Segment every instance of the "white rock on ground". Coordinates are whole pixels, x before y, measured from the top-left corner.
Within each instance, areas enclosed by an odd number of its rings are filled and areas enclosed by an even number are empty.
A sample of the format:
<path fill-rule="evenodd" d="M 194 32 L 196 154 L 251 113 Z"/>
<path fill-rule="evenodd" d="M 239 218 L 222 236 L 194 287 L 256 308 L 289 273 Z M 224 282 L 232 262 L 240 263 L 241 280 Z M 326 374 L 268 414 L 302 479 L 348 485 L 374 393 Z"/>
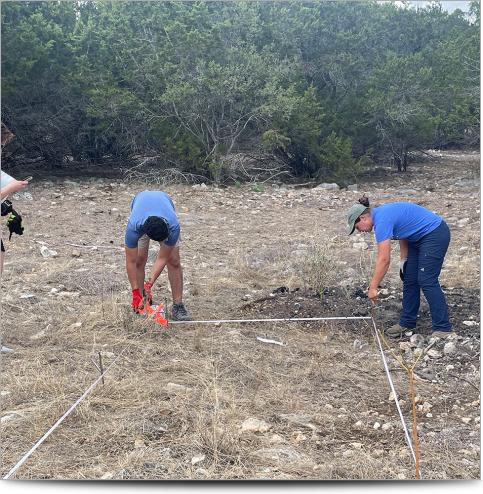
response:
<path fill-rule="evenodd" d="M 194 456 L 191 460 L 191 464 L 194 465 L 199 463 L 205 460 L 205 455 L 202 454 Z"/>
<path fill-rule="evenodd" d="M 428 350 L 427 355 L 431 358 L 435 359 L 440 358 L 444 355 L 443 354 L 437 350 L 433 349 L 429 349 L 431 350 Z"/>
<path fill-rule="evenodd" d="M 288 447 L 276 448 L 263 448 L 258 450 L 253 453 L 253 456 L 263 460 L 271 460 L 281 464 L 287 464 L 305 462 L 306 456 L 300 453 L 292 447 L 286 446 Z"/>
<path fill-rule="evenodd" d="M 457 353 L 457 347 L 455 342 L 451 341 L 449 341 L 444 345 L 443 352 L 446 355 L 452 355 L 456 353 Z"/>
<path fill-rule="evenodd" d="M 270 437 L 269 442 L 271 444 L 281 444 L 285 442 L 284 438 L 281 436 L 277 434 L 274 434 Z"/>
<path fill-rule="evenodd" d="M 49 249 L 48 247 L 44 246 L 42 246 L 40 250 L 41 255 L 45 258 L 55 257 L 58 255 L 57 251 Z"/>
<path fill-rule="evenodd" d="M 241 428 L 241 432 L 259 432 L 263 433 L 269 431 L 271 427 L 268 423 L 262 420 L 255 418 L 248 418 L 242 423 Z"/>
<path fill-rule="evenodd" d="M 1 417 L 0 422 L 2 424 L 12 421 L 20 417 L 21 416 L 17 413 L 7 413 L 7 414 Z"/>
<path fill-rule="evenodd" d="M 165 390 L 169 393 L 174 393 L 172 394 L 180 393 L 184 393 L 188 392 L 192 389 L 188 387 L 180 384 L 173 383 L 169 383 L 165 386 Z"/>

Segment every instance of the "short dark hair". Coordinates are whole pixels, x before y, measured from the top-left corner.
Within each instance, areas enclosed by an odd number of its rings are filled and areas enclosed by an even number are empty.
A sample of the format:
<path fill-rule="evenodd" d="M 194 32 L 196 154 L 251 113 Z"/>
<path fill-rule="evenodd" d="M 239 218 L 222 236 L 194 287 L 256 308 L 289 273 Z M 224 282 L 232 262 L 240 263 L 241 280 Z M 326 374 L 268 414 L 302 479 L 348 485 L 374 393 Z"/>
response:
<path fill-rule="evenodd" d="M 157 241 L 164 241 L 169 235 L 168 225 L 164 219 L 160 217 L 154 216 L 149 216 L 144 223 L 143 227 L 144 231 L 150 239 Z"/>

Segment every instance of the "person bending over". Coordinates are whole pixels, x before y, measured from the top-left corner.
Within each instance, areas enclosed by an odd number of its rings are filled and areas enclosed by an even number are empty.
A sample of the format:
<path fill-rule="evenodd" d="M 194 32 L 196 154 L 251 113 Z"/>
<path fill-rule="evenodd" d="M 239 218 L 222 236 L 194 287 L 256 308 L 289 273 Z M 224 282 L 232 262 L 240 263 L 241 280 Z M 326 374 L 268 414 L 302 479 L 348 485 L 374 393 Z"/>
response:
<path fill-rule="evenodd" d="M 391 327 L 386 331 L 388 335 L 395 336 L 416 328 L 417 317 L 420 305 L 420 291 L 422 291 L 429 305 L 431 315 L 433 336 L 444 338 L 452 334 L 452 328 L 449 318 L 445 297 L 438 280 L 450 240 L 450 231 L 445 221 L 439 216 L 425 208 L 416 204 L 405 202 L 393 202 L 370 208 L 368 198 L 364 196 L 350 208 L 347 216 L 349 236 L 356 230 L 360 232 L 370 232 L 374 229 L 377 246 L 377 255 L 375 268 L 368 290 L 368 297 L 373 303 L 377 298 L 379 285 L 387 272 L 390 262 L 391 240 L 399 240 L 400 250 L 400 275 L 403 280 L 403 298 L 399 324 Z"/>
<path fill-rule="evenodd" d="M 131 213 L 128 220 L 125 235 L 126 270 L 132 291 L 132 308 L 137 313 L 143 306 L 143 297 L 152 303 L 151 289 L 166 265 L 171 289 L 173 302 L 171 316 L 173 320 L 191 320 L 182 300 L 183 294 L 183 278 L 179 247 L 180 227 L 173 202 L 167 193 L 159 191 L 146 191 L 137 194 L 131 202 Z M 159 242 L 159 251 L 150 272 L 149 279 L 145 281 L 145 268 L 147 261 L 150 240 Z"/>

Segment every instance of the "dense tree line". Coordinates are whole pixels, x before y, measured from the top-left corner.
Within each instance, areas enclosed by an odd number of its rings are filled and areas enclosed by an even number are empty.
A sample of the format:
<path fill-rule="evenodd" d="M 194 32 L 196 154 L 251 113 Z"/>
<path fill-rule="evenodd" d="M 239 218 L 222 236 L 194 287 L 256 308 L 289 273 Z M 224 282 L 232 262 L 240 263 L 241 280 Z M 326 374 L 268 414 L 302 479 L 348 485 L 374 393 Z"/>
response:
<path fill-rule="evenodd" d="M 65 162 L 132 163 L 137 156 L 150 157 L 160 168 L 169 166 L 222 181 L 225 169 L 237 157 L 248 155 L 261 163 L 269 158 L 285 164 L 295 175 L 340 180 L 352 175 L 367 162 L 392 159 L 402 166 L 411 150 L 438 147 L 478 145 L 479 135 L 480 2 L 472 2 L 470 15 L 459 11 L 449 14 L 437 4 L 422 10 L 398 8 L 390 3 L 347 1 L 217 1 L 205 2 L 81 1 L 71 2 L 2 2 L 2 119 L 17 137 L 9 159 L 42 157 L 51 167 Z"/>

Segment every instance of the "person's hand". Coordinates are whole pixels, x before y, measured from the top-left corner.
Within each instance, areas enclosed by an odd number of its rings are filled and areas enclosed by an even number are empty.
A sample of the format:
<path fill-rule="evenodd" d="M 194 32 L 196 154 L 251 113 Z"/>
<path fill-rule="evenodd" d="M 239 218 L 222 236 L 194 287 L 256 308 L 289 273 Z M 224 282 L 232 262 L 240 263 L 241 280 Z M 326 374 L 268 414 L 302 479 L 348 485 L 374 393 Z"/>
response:
<path fill-rule="evenodd" d="M 131 304 L 134 311 L 136 312 L 141 308 L 142 304 L 142 297 L 141 293 L 139 289 L 135 289 L 133 290 L 132 291 L 132 304 Z"/>
<path fill-rule="evenodd" d="M 377 288 L 373 288 L 369 287 L 368 292 L 368 297 L 371 301 L 373 304 L 376 301 L 378 294 Z"/>
<path fill-rule="evenodd" d="M 1 198 L 4 199 L 10 195 L 24 188 L 28 185 L 28 181 L 21 181 L 14 179 L 13 180 L 3 187 L 1 187 L 0 192 Z"/>
<path fill-rule="evenodd" d="M 28 186 L 28 181 L 23 181 L 25 180 L 20 181 L 18 180 L 14 180 L 13 182 L 12 189 L 12 193 L 14 193 Z"/>
<path fill-rule="evenodd" d="M 145 281 L 144 284 L 144 288 L 143 295 L 149 304 L 152 304 L 153 301 L 151 291 L 152 287 L 152 283 L 148 282 L 150 281 Z"/>
<path fill-rule="evenodd" d="M 399 275 L 401 280 L 404 281 L 404 274 L 406 266 L 407 260 L 408 259 L 402 259 L 399 264 Z"/>

